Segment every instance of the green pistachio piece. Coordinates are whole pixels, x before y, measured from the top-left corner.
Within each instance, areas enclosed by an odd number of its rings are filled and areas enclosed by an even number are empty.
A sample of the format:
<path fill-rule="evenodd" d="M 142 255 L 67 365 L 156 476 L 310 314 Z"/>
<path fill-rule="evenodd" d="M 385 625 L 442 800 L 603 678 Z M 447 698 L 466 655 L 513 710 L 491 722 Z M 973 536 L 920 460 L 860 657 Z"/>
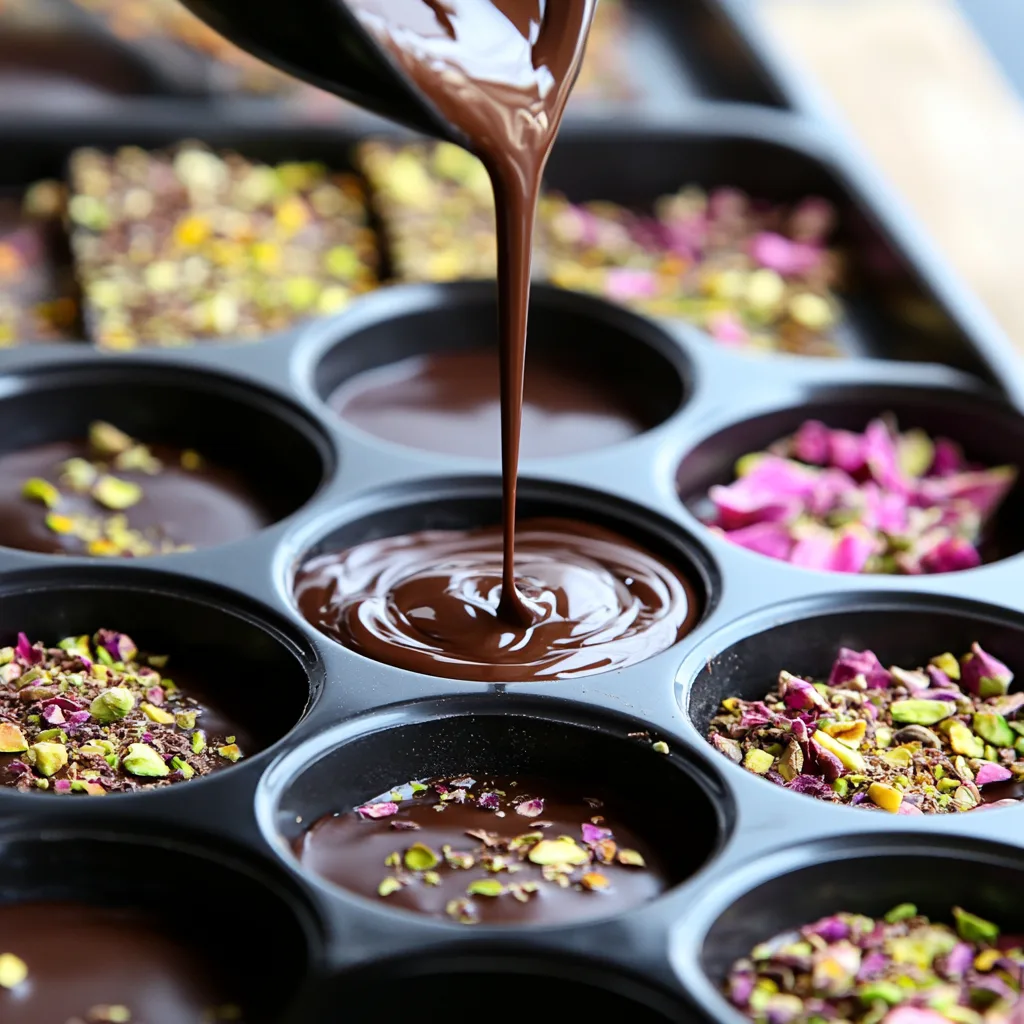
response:
<path fill-rule="evenodd" d="M 967 726 L 958 720 L 949 727 L 948 734 L 951 747 L 956 753 L 966 757 L 981 758 L 984 753 L 984 743 L 979 737 L 975 736 Z"/>
<path fill-rule="evenodd" d="M 884 726 L 880 726 L 875 728 L 874 741 L 878 748 L 886 748 L 892 743 L 893 735 L 892 730 Z"/>
<path fill-rule="evenodd" d="M 388 876 L 381 881 L 378 887 L 378 894 L 382 897 L 386 897 L 402 888 L 402 884 L 399 879 L 393 876 Z"/>
<path fill-rule="evenodd" d="M 192 734 L 191 741 L 191 748 L 194 754 L 202 753 L 206 746 L 206 740 L 205 733 L 201 730 L 197 730 Z"/>
<path fill-rule="evenodd" d="M 162 462 L 152 454 L 148 446 L 141 444 L 136 444 L 116 456 L 114 465 L 117 470 L 123 472 L 134 470 L 140 471 L 155 476 L 162 468 Z"/>
<path fill-rule="evenodd" d="M 786 781 L 790 781 L 801 772 L 804 762 L 804 758 L 801 748 L 794 740 L 790 740 L 779 759 L 778 771 Z"/>
<path fill-rule="evenodd" d="M 966 911 L 959 907 L 954 907 L 952 911 L 956 925 L 957 931 L 961 938 L 968 942 L 995 943 L 999 937 L 1000 931 L 996 925 Z"/>
<path fill-rule="evenodd" d="M 933 442 L 926 432 L 915 427 L 899 435 L 897 443 L 897 458 L 900 468 L 907 477 L 921 477 L 928 471 L 934 460 L 935 451 Z"/>
<path fill-rule="evenodd" d="M 28 965 L 14 953 L 0 953 L 0 988 L 11 990 L 22 984 L 28 978 Z"/>
<path fill-rule="evenodd" d="M 885 922 L 892 924 L 911 918 L 917 915 L 918 909 L 916 905 L 911 903 L 902 903 L 892 908 L 889 912 L 884 915 Z"/>
<path fill-rule="evenodd" d="M 952 792 L 959 788 L 960 784 L 959 780 L 952 778 L 944 778 L 937 781 L 937 789 L 942 793 L 947 793 Z"/>
<path fill-rule="evenodd" d="M 91 662 L 93 657 L 90 647 L 88 635 L 67 637 L 58 642 L 58 647 L 68 653 L 78 657 L 82 657 Z"/>
<path fill-rule="evenodd" d="M 889 1006 L 899 1005 L 910 993 L 895 982 L 880 980 L 865 984 L 859 987 L 857 991 L 858 998 L 867 1006 L 877 1002 L 882 1002 Z"/>
<path fill-rule="evenodd" d="M 22 488 L 22 496 L 29 500 L 38 501 L 51 509 L 57 506 L 61 499 L 60 491 L 50 482 L 42 478 L 34 477 L 26 480 Z"/>
<path fill-rule="evenodd" d="M 432 870 L 428 870 L 424 872 L 422 877 L 425 884 L 432 886 L 437 886 L 441 884 L 441 875 L 437 872 Z"/>
<path fill-rule="evenodd" d="M 468 896 L 479 895 L 477 896 L 494 897 L 501 896 L 506 890 L 505 884 L 495 879 L 489 879 L 485 878 L 472 881 L 467 887 L 466 892 Z"/>
<path fill-rule="evenodd" d="M 671 751 L 667 743 L 663 741 L 657 741 L 652 746 L 653 751 L 658 753 L 666 755 Z"/>
<path fill-rule="evenodd" d="M 956 712 L 956 705 L 952 702 L 924 699 L 909 699 L 894 702 L 890 707 L 891 717 L 897 722 L 927 726 L 936 724 Z"/>
<path fill-rule="evenodd" d="M 170 774 L 170 769 L 161 756 L 154 748 L 145 743 L 134 743 L 129 746 L 128 754 L 123 759 L 124 769 L 133 775 L 143 777 L 164 777 Z"/>
<path fill-rule="evenodd" d="M 404 859 L 405 866 L 411 871 L 421 871 L 433 869 L 440 863 L 440 858 L 429 846 L 416 842 L 405 852 Z"/>
<path fill-rule="evenodd" d="M 541 840 L 531 847 L 528 857 L 532 863 L 543 866 L 551 866 L 566 867 L 583 865 L 589 861 L 589 857 L 586 851 L 579 847 L 571 837 L 560 837 L 554 840 Z"/>
<path fill-rule="evenodd" d="M 100 722 L 106 724 L 120 720 L 127 716 L 135 707 L 135 698 L 131 691 L 122 687 L 116 687 L 102 691 L 92 702 L 90 706 L 90 714 Z"/>
<path fill-rule="evenodd" d="M 4 647 L 0 649 L 0 666 L 4 666 L 13 662 L 15 655 L 15 651 L 13 647 Z"/>
<path fill-rule="evenodd" d="M 849 789 L 849 783 L 847 777 L 841 777 L 834 780 L 831 784 L 834 792 L 843 800 L 848 795 Z"/>
<path fill-rule="evenodd" d="M 15 725 L 8 723 L 0 723 L 0 753 L 4 754 L 25 752 L 28 748 L 28 743 L 22 731 Z"/>
<path fill-rule="evenodd" d="M 930 664 L 934 666 L 947 675 L 952 681 L 959 681 L 960 677 L 960 667 L 958 659 L 951 652 L 946 652 L 930 659 Z"/>
<path fill-rule="evenodd" d="M 36 737 L 36 741 L 46 741 L 60 743 L 66 743 L 67 739 L 66 733 L 60 728 L 52 728 L 38 733 Z"/>
<path fill-rule="evenodd" d="M 142 713 L 151 721 L 158 724 L 165 725 L 174 724 L 175 720 L 174 714 L 160 707 L 154 705 L 144 701 L 140 706 Z"/>
<path fill-rule="evenodd" d="M 644 858 L 638 851 L 630 849 L 620 849 L 617 854 L 617 858 L 620 864 L 627 866 L 646 867 L 646 863 Z"/>
<path fill-rule="evenodd" d="M 96 421 L 90 424 L 88 436 L 90 446 L 98 455 L 106 457 L 113 457 L 129 449 L 135 443 L 131 437 L 113 425 L 103 421 Z"/>
<path fill-rule="evenodd" d="M 92 488 L 91 493 L 94 499 L 111 510 L 122 510 L 132 507 L 142 499 L 143 493 L 142 489 L 138 484 L 109 475 L 102 475 Z"/>
<path fill-rule="evenodd" d="M 236 743 L 230 743 L 217 748 L 218 755 L 232 762 L 236 762 L 242 757 L 242 753 L 239 747 Z"/>
<path fill-rule="evenodd" d="M 38 741 L 29 747 L 25 755 L 25 760 L 41 775 L 47 778 L 52 776 L 68 764 L 68 750 L 63 744 L 45 741 Z"/>
<path fill-rule="evenodd" d="M 978 801 L 971 789 L 962 785 L 953 793 L 953 801 L 961 810 L 968 810 L 972 809 L 978 805 Z"/>
<path fill-rule="evenodd" d="M 410 787 L 411 791 L 415 794 L 420 793 L 427 791 L 428 787 L 421 783 L 414 781 L 410 783 Z"/>
<path fill-rule="evenodd" d="M 821 730 L 816 730 L 812 738 L 831 753 L 835 755 L 848 770 L 861 773 L 865 767 L 864 759 L 858 751 L 835 739 Z"/>
<path fill-rule="evenodd" d="M 763 775 L 769 771 L 774 763 L 774 759 L 772 755 L 763 750 L 752 748 L 745 754 L 743 765 L 746 769 L 756 774 Z"/>
<path fill-rule="evenodd" d="M 62 463 L 60 480 L 71 490 L 77 493 L 86 493 L 95 482 L 99 474 L 95 466 L 84 458 L 72 458 Z"/>
<path fill-rule="evenodd" d="M 988 743 L 998 748 L 1011 747 L 1015 743 L 1016 735 L 1002 715 L 991 713 L 981 712 L 974 714 L 972 723 L 974 732 Z"/>
<path fill-rule="evenodd" d="M 1001 678 L 983 677 L 979 682 L 979 696 L 984 699 L 1005 695 L 1009 690 L 1010 680 Z"/>
<path fill-rule="evenodd" d="M 174 717 L 174 721 L 178 728 L 185 730 L 190 730 L 196 727 L 196 712 L 178 712 Z"/>

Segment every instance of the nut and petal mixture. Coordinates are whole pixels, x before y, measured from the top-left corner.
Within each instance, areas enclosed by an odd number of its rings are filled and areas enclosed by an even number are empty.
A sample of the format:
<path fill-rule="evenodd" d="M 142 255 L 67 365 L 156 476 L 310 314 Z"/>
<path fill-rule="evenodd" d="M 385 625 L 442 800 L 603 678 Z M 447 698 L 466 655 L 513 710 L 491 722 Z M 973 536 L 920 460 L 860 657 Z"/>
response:
<path fill-rule="evenodd" d="M 331 172 L 323 164 L 291 162 L 274 166 L 251 162 L 230 152 L 214 153 L 193 142 L 165 154 L 126 146 L 111 156 L 88 148 L 72 154 L 69 217 L 72 224 L 72 249 L 84 297 L 87 326 L 97 346 L 121 350 L 147 346 L 180 346 L 196 340 L 251 340 L 285 329 L 308 318 L 338 312 L 354 297 L 377 286 L 378 249 L 361 183 L 355 175 Z"/>
<path fill-rule="evenodd" d="M 787 789 L 830 802 L 901 814 L 952 813 L 1017 802 L 1024 793 L 1024 714 L 1024 692 L 1008 693 L 1014 673 L 976 643 L 959 660 L 950 653 L 938 654 L 922 669 L 884 668 L 874 652 L 841 649 L 826 682 L 780 672 L 777 688 L 756 702 L 727 697 L 710 724 L 708 738 L 713 746 L 735 763 Z"/>
<path fill-rule="evenodd" d="M 748 1018 L 760 1024 L 1013 1024 L 1018 1021 L 1024 959 L 1024 935 L 1002 935 L 998 926 L 959 907 L 952 908 L 953 925 L 932 921 L 909 903 L 898 905 L 878 920 L 856 913 L 838 913 L 763 943 L 733 965 L 724 988 L 728 998 Z"/>
<path fill-rule="evenodd" d="M 235 763 L 244 755 L 236 737 L 204 729 L 204 718 L 212 712 L 163 673 L 167 656 L 141 656 L 129 635 L 102 628 L 91 639 L 88 635 L 68 637 L 52 648 L 19 633 L 17 645 L 0 649 L 0 783 L 20 790 L 97 796 L 186 781 Z"/>
<path fill-rule="evenodd" d="M 842 314 L 834 291 L 843 277 L 840 257 L 829 245 L 836 213 L 828 201 L 811 197 L 791 206 L 764 204 L 733 188 L 706 191 L 690 186 L 658 200 L 652 213 L 641 214 L 607 201 L 576 205 L 554 192 L 542 193 L 538 214 L 534 274 L 557 285 L 602 296 L 651 315 L 682 318 L 703 328 L 719 343 L 732 347 L 831 355 L 838 353 L 832 336 Z M 448 143 L 399 145 L 374 140 L 359 147 L 357 160 L 371 187 L 372 199 L 381 218 L 395 275 L 405 281 L 441 281 L 494 277 L 496 266 L 493 197 L 486 172 L 476 158 Z"/>
<path fill-rule="evenodd" d="M 818 420 L 806 420 L 794 434 L 770 446 L 767 451 L 746 455 L 737 461 L 735 482 L 713 486 L 707 495 L 713 510 L 706 521 L 727 539 L 749 550 L 805 568 L 837 572 L 916 575 L 956 571 L 981 565 L 986 529 L 1017 480 L 1018 469 L 1013 466 L 985 467 L 969 462 L 956 442 L 915 429 L 900 432 L 894 417 L 888 414 L 871 421 L 862 433 L 830 428 Z"/>

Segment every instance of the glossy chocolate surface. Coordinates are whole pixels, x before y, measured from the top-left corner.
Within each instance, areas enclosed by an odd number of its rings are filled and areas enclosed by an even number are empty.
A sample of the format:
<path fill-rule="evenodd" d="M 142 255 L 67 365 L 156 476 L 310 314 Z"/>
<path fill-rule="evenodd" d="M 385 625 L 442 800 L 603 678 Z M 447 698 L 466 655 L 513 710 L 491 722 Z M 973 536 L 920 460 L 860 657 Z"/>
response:
<path fill-rule="evenodd" d="M 135 912 L 70 904 L 31 903 L 0 906 L 0 954 L 13 954 L 29 968 L 25 981 L 9 989 L 0 986 L 0 1019 L 6 1024 L 65 1024 L 69 1022 L 105 1022 L 115 1018 L 95 1012 L 97 1007 L 126 1007 L 130 1012 L 130 1024 L 195 1024 L 212 1018 L 209 1013 L 234 1002 L 231 997 L 218 989 L 210 972 L 211 964 L 190 948 L 187 928 L 176 939 L 164 928 Z M 242 1015 L 231 1018 L 245 1024 Z"/>
<path fill-rule="evenodd" d="M 389 441 L 444 454 L 500 458 L 500 407 L 499 364 L 496 352 L 483 349 L 441 353 L 409 359 L 358 375 L 342 385 L 329 397 L 329 404 L 344 419 L 367 432 Z M 640 409 L 633 408 L 613 381 L 591 371 L 586 363 L 546 360 L 534 353 L 526 364 L 520 445 L 523 458 L 540 458 L 597 449 L 629 439 L 650 426 Z"/>
<path fill-rule="evenodd" d="M 302 568 L 295 584 L 301 614 L 321 631 L 373 659 L 429 675 L 495 682 L 555 679 L 607 671 L 634 664 L 666 649 L 693 628 L 701 610 L 693 588 L 683 575 L 649 552 L 610 530 L 571 519 L 529 519 L 518 523 L 517 585 L 532 614 L 529 626 L 513 625 L 501 620 L 502 534 L 496 527 L 465 531 L 428 531 L 364 543 L 347 551 L 316 556 Z"/>
<path fill-rule="evenodd" d="M 628 806 L 596 794 L 536 779 L 499 777 L 471 779 L 431 779 L 419 794 L 406 785 L 397 788 L 404 797 L 392 816 L 375 819 L 354 811 L 321 819 L 295 844 L 302 865 L 333 883 L 385 904 L 452 920 L 498 924 L 549 924 L 613 914 L 652 899 L 671 885 L 671 874 L 658 855 L 626 823 Z M 503 841 L 533 834 L 547 840 L 571 836 L 580 852 L 591 849 L 584 840 L 582 825 L 609 830 L 612 846 L 601 848 L 609 863 L 596 854 L 566 875 L 570 883 L 563 887 L 523 852 L 508 851 Z M 397 852 L 401 858 L 413 844 L 420 844 L 437 854 L 436 879 L 424 881 L 424 874 L 387 866 L 384 861 Z M 467 895 L 467 888 L 476 882 L 497 883 L 506 890 L 499 895 Z M 384 897 L 377 891 L 385 877 L 407 878 L 408 882 Z M 618 856 L 624 850 L 639 853 L 644 865 L 619 863 Z M 457 855 L 470 854 L 473 863 L 457 857 L 444 858 L 446 845 Z M 464 802 L 447 798 L 464 790 Z M 469 899 L 470 908 L 449 903 Z M 517 898 L 512 887 L 526 885 Z M 532 817 L 515 810 L 523 804 Z M 393 794 L 385 793 L 377 800 L 387 802 Z M 541 806 L 526 803 L 537 798 Z"/>
<path fill-rule="evenodd" d="M 260 529 L 271 521 L 270 514 L 253 499 L 240 477 L 233 471 L 205 462 L 196 469 L 185 469 L 181 464 L 181 450 L 161 445 L 149 445 L 150 450 L 164 465 L 156 476 L 137 470 L 114 471 L 117 478 L 139 484 L 143 491 L 141 501 L 125 511 L 129 526 L 143 533 L 157 545 L 204 547 L 239 539 Z M 87 494 L 75 494 L 60 486 L 61 464 L 72 458 L 89 458 L 89 444 L 85 440 L 50 443 L 0 456 L 0 545 L 43 553 L 87 554 L 86 545 L 75 536 L 56 533 L 46 525 L 48 510 L 42 503 L 24 498 L 22 492 L 25 482 L 34 476 L 56 484 L 61 491 L 62 501 L 55 511 L 65 515 L 107 519 L 114 513 Z"/>

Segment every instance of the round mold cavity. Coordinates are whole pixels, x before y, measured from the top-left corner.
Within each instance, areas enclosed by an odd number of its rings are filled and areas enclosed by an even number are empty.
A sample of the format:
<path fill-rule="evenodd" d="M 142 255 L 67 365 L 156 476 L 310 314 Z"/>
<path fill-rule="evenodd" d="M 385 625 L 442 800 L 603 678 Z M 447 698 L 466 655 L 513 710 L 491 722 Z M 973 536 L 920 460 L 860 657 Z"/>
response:
<path fill-rule="evenodd" d="M 735 423 L 698 443 L 682 460 L 677 471 L 677 493 L 693 514 L 702 520 L 713 510 L 707 496 L 710 486 L 730 484 L 735 478 L 734 467 L 741 455 L 764 450 L 771 444 L 794 433 L 805 420 L 817 419 L 834 428 L 862 431 L 871 420 L 888 411 L 896 415 L 901 431 L 919 427 L 930 435 L 947 437 L 962 445 L 967 459 L 988 466 L 1021 465 L 1021 453 L 1024 449 L 1024 417 L 992 396 L 979 397 L 950 390 L 885 386 L 818 388 L 808 395 L 806 402 Z M 989 528 L 981 553 L 984 563 L 1018 554 L 1024 547 L 1024 475 L 1023 471 Z"/>
<path fill-rule="evenodd" d="M 274 745 L 301 720 L 322 686 L 322 670 L 312 649 L 287 623 L 249 599 L 209 585 L 182 582 L 178 577 L 141 570 L 113 567 L 98 574 L 88 569 L 55 569 L 8 575 L 0 586 L 0 646 L 15 644 L 19 632 L 52 646 L 65 637 L 94 633 L 101 627 L 127 633 L 142 651 L 169 656 L 164 674 L 215 711 L 219 720 L 234 724 L 244 758 L 204 777 L 157 788 L 161 791 L 200 786 L 224 772 L 237 771 Z M 18 800 L 26 794 L 0 786 L 0 799 Z M 110 794 L 124 798 L 152 794 L 144 786 L 133 794 Z M 36 799 L 53 799 L 52 794 L 41 793 Z"/>
<path fill-rule="evenodd" d="M 278 870 L 224 850 L 213 851 L 191 842 L 154 835 L 140 836 L 111 825 L 99 829 L 77 830 L 54 828 L 6 830 L 0 841 L 0 904 L 74 904 L 137 913 L 211 966 L 213 975 L 246 1011 L 245 1020 L 258 1024 L 276 1024 L 301 993 L 311 966 L 320 960 L 320 924 L 294 885 Z M 273 969 L 254 970 L 253 965 L 267 962 L 267 936 L 273 936 Z M 148 1021 L 152 1006 L 137 1006 Z M 55 935 L 55 949 L 59 950 L 61 935 Z M 90 1006 L 81 1006 L 77 1012 L 84 1015 Z"/>
<path fill-rule="evenodd" d="M 780 671 L 826 680 L 839 649 L 873 650 L 885 666 L 895 665 L 911 669 L 926 665 L 930 658 L 949 650 L 959 658 L 975 642 L 1013 668 L 1021 668 L 1011 689 L 1019 690 L 1024 673 L 1024 618 L 1005 610 L 971 601 L 925 595 L 886 595 L 868 592 L 788 605 L 733 625 L 708 640 L 703 652 L 694 652 L 692 664 L 700 667 L 681 699 L 692 724 L 704 738 L 722 700 L 729 697 L 759 701 L 775 687 Z M 716 752 L 724 764 L 740 769 Z"/>
<path fill-rule="evenodd" d="M 354 1020 L 372 1020 L 380 1024 L 406 1024 L 412 1006 L 418 1021 L 439 1022 L 457 1019 L 461 1007 L 474 1007 L 492 1024 L 520 1024 L 524 1019 L 566 1015 L 583 1020 L 619 1020 L 640 1024 L 696 1024 L 698 1017 L 679 1001 L 605 965 L 579 963 L 562 957 L 530 957 L 497 951 L 489 954 L 456 953 L 440 958 L 426 956 L 406 959 L 330 980 L 296 1019 L 313 1024 L 325 1024 L 339 1020 L 339 1012 Z"/>
<path fill-rule="evenodd" d="M 351 810 L 409 781 L 444 777 L 507 778 L 551 781 L 551 785 L 607 799 L 618 818 L 659 863 L 665 892 L 688 880 L 721 850 L 733 821 L 733 808 L 716 779 L 677 753 L 659 754 L 645 738 L 644 723 L 574 712 L 562 713 L 535 701 L 496 704 L 488 697 L 405 705 L 349 722 L 309 742 L 279 761 L 264 780 L 257 798 L 257 814 L 267 839 L 305 874 L 330 890 L 363 901 L 369 899 L 379 911 L 404 916 L 420 912 L 397 907 L 372 893 L 365 895 L 302 865 L 295 846 L 315 821 Z M 641 904 L 575 915 L 571 920 L 589 921 L 634 911 Z M 533 930 L 559 924 L 555 921 L 518 925 L 512 922 L 474 927 L 471 932 L 527 927 Z M 427 832 L 393 832 L 395 848 L 407 847 Z M 680 846 L 676 825 L 682 813 L 688 822 L 688 841 Z M 531 819 L 523 816 L 519 833 L 531 831 Z M 432 915 L 452 928 L 461 928 L 441 914 Z M 591 816 L 582 808 L 580 822 Z M 379 865 L 381 879 L 388 872 Z"/>
<path fill-rule="evenodd" d="M 438 453 L 498 459 L 500 455 L 496 293 L 492 284 L 470 282 L 443 286 L 419 286 L 393 290 L 360 303 L 358 314 L 339 321 L 346 331 L 321 358 L 313 375 L 316 392 L 343 421 L 386 441 Z M 658 426 L 682 407 L 690 391 L 691 369 L 681 349 L 655 325 L 606 302 L 535 284 L 531 299 L 522 448 L 523 459 L 572 454 L 604 447 Z"/>
<path fill-rule="evenodd" d="M 997 923 L 1005 932 L 1024 932 L 1024 857 L 1017 849 L 963 839 L 877 835 L 855 837 L 845 836 L 767 857 L 736 873 L 697 910 L 697 919 L 680 926 L 673 944 L 673 959 L 677 970 L 714 1020 L 732 1023 L 748 1019 L 731 1007 L 720 990 L 733 963 L 761 942 L 837 912 L 854 912 L 879 917 L 900 903 L 913 902 L 923 915 L 951 924 L 954 905 Z"/>
<path fill-rule="evenodd" d="M 0 459 L 53 443 L 83 440 L 92 421 L 107 420 L 144 444 L 160 444 L 197 451 L 209 464 L 233 472 L 232 480 L 216 487 L 216 501 L 208 494 L 199 505 L 194 495 L 186 499 L 176 514 L 196 516 L 199 510 L 219 509 L 225 524 L 219 526 L 211 512 L 202 519 L 210 545 L 235 540 L 293 514 L 314 495 L 335 462 L 330 444 L 315 423 L 295 406 L 269 392 L 222 377 L 159 364 L 120 362 L 83 364 L 8 374 L 0 385 Z M 21 498 L 17 486 L 4 495 L 7 502 Z M 47 533 L 41 524 L 31 529 Z"/>
<path fill-rule="evenodd" d="M 297 561 L 286 568 L 289 574 L 285 587 L 294 594 L 295 575 L 315 556 L 344 551 L 367 542 L 428 530 L 463 530 L 498 525 L 501 520 L 501 481 L 482 477 L 440 480 L 389 489 L 356 499 L 349 507 L 346 520 L 308 547 Z M 585 489 L 520 478 L 518 486 L 517 521 L 546 517 L 572 518 L 617 532 L 679 570 L 690 584 L 696 612 L 687 635 L 693 632 L 714 608 L 720 589 L 717 568 L 704 551 L 673 523 L 628 502 Z"/>

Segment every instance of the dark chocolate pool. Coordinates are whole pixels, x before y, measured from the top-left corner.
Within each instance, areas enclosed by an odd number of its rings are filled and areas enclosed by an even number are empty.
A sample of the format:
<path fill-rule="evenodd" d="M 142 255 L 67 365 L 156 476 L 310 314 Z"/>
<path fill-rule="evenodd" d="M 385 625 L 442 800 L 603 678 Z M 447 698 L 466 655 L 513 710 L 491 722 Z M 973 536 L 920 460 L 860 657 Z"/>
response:
<path fill-rule="evenodd" d="M 178 937 L 140 912 L 67 903 L 28 903 L 0 906 L 0 1018 L 7 1024 L 62 1024 L 81 1021 L 91 1024 L 180 1024 L 204 1021 L 234 1021 L 243 1024 L 247 1018 L 236 1000 L 246 994 L 226 991 L 217 980 L 216 964 L 190 948 L 185 931 Z"/>
<path fill-rule="evenodd" d="M 616 913 L 653 898 L 671 885 L 671 875 L 657 852 L 628 825 L 628 804 L 538 778 L 447 776 L 403 784 L 354 810 L 321 818 L 295 844 L 303 866 L 337 885 L 397 907 L 466 924 L 550 924 Z"/>
<path fill-rule="evenodd" d="M 396 443 L 447 454 L 500 458 L 499 365 L 495 350 L 473 349 L 406 358 L 395 364 L 363 372 L 346 382 L 330 395 L 327 403 L 344 419 L 367 432 Z M 526 364 L 520 456 L 528 458 L 562 455 L 600 448 L 623 441 L 655 425 L 639 396 L 623 388 L 600 362 L 569 361 L 542 350 Z"/>

